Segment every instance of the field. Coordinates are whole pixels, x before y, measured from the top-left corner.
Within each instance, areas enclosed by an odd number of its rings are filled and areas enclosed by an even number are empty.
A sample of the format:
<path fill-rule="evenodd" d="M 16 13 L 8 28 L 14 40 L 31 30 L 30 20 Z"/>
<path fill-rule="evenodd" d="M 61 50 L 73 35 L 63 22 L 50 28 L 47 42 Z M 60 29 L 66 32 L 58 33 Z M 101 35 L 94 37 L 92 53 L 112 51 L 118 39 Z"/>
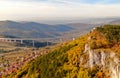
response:
<path fill-rule="evenodd" d="M 14 45 L 16 45 L 15 43 L 1 42 L 0 43 L 0 74 L 1 76 L 10 74 L 16 71 L 21 67 L 27 62 L 33 60 L 37 57 L 47 53 L 47 51 L 48 53 L 50 49 L 51 50 L 56 46 L 48 46 L 40 48 L 26 47 L 19 47 Z"/>

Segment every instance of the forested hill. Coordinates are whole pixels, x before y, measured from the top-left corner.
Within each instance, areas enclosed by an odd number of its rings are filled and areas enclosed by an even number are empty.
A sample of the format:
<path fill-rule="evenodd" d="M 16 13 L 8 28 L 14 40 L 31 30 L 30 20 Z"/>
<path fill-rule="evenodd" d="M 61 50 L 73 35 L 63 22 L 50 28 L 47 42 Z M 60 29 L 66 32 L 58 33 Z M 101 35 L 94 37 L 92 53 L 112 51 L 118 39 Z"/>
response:
<path fill-rule="evenodd" d="M 62 31 L 63 32 L 65 32 L 69 31 L 74 30 L 74 28 L 64 25 L 53 25 L 43 24 L 35 22 L 22 22 L 8 21 L 0 21 L 0 35 L 11 37 L 15 37 L 30 38 L 47 38 L 52 37 L 50 38 L 61 36 Z"/>
<path fill-rule="evenodd" d="M 20 69 L 16 72 L 12 74 L 7 76 L 9 78 L 119 78 L 120 76 L 120 68 L 119 70 L 120 64 L 120 25 L 106 25 L 104 26 L 103 26 L 95 28 L 88 33 L 88 34 L 81 37 L 71 42 L 67 43 L 65 43 L 57 48 L 53 51 L 34 60 L 28 63 L 27 63 Z"/>

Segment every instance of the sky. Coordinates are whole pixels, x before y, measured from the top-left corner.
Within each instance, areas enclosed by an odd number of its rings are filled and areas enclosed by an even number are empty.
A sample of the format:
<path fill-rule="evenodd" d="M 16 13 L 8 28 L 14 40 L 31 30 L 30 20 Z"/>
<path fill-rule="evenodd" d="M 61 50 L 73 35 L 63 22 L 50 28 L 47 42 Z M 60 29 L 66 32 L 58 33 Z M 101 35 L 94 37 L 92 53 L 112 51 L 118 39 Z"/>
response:
<path fill-rule="evenodd" d="M 27 21 L 54 21 L 59 20 L 57 21 L 72 20 L 78 20 L 84 18 L 98 18 L 115 17 L 120 17 L 120 0 L 0 0 L 0 20 L 10 20 Z"/>

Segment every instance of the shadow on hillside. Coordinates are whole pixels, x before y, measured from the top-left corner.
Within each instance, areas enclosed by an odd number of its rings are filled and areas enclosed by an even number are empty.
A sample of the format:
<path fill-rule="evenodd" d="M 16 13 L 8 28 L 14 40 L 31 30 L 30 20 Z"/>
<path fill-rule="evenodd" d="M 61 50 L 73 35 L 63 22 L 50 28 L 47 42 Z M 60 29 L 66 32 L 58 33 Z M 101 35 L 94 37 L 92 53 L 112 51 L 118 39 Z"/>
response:
<path fill-rule="evenodd" d="M 23 44 L 19 43 L 16 44 L 16 46 L 21 47 L 33 47 L 38 48 L 48 46 L 55 45 L 57 43 L 49 42 L 41 42 L 35 41 L 33 45 L 32 41 L 24 41 Z"/>

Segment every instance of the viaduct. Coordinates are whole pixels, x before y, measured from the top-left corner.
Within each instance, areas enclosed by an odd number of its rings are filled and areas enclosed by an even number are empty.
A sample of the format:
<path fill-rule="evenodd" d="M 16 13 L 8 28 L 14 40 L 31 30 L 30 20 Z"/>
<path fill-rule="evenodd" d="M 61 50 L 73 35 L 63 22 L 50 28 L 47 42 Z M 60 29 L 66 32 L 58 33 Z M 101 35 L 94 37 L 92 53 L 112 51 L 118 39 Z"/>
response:
<path fill-rule="evenodd" d="M 62 38 L 0 38 L 0 41 L 13 43 L 14 42 L 15 43 L 20 42 L 18 43 L 23 44 L 25 40 L 26 41 L 31 41 L 33 45 L 34 48 L 35 45 L 35 41 L 46 42 L 46 43 L 51 42 L 55 43 L 62 42 L 63 42 L 66 40 L 64 38 L 64 41 L 63 40 Z M 75 40 L 75 38 L 70 39 L 73 40 Z M 47 43 L 47 45 L 48 45 L 48 44 Z"/>

